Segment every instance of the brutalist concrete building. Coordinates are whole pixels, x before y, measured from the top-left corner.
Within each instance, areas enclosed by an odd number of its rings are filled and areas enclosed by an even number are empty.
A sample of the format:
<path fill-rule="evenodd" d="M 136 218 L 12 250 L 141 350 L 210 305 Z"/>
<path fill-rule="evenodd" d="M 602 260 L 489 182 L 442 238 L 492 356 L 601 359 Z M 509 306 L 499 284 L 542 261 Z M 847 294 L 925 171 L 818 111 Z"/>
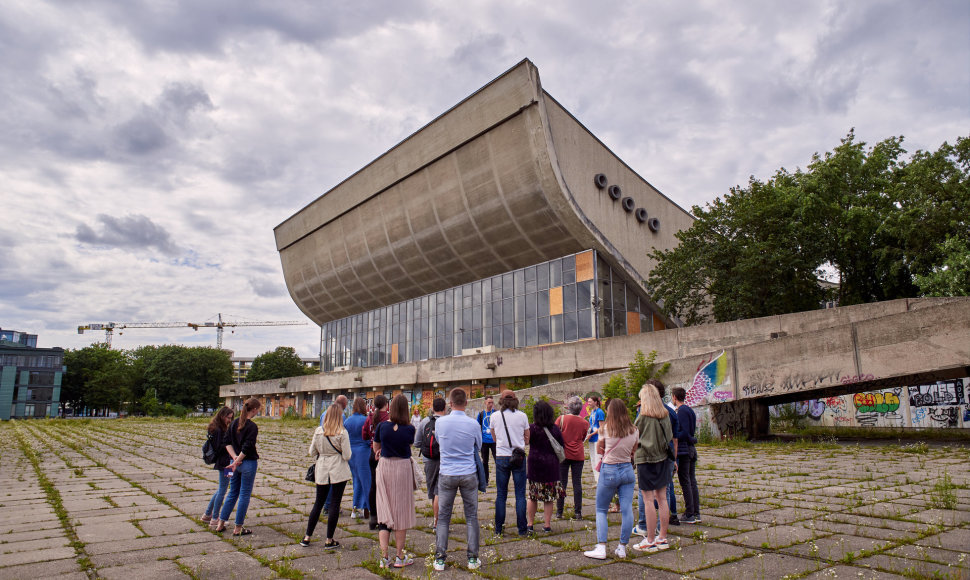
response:
<path fill-rule="evenodd" d="M 322 375 L 291 380 L 274 394 L 258 383 L 223 388 L 225 397 L 268 396 L 290 400 L 300 412 L 314 412 L 337 392 L 355 396 L 408 391 L 415 402 L 454 385 L 488 388 L 525 376 L 534 384 L 604 370 L 595 368 L 529 368 L 507 362 L 538 348 L 548 351 L 582 341 L 660 330 L 676 325 L 650 299 L 643 283 L 653 265 L 647 253 L 676 246 L 675 232 L 690 226 L 693 218 L 624 163 L 541 87 L 537 67 L 525 59 L 302 209 L 274 229 L 287 287 L 298 307 L 321 328 Z M 484 364 L 464 364 L 476 357 L 489 358 Z M 475 371 L 455 371 L 472 365 Z"/>

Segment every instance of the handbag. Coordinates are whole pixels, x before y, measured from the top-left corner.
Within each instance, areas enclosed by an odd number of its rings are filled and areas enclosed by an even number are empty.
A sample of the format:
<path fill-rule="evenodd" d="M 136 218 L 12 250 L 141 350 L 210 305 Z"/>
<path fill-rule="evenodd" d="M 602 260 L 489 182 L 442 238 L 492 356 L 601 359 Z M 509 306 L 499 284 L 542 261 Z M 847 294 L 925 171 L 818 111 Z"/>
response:
<path fill-rule="evenodd" d="M 595 472 L 600 472 L 603 461 L 606 455 L 607 455 L 617 446 L 621 439 L 618 439 L 616 443 L 610 448 L 604 451 L 606 452 L 600 457 L 598 463 L 594 467 Z"/>
<path fill-rule="evenodd" d="M 485 492 L 487 488 L 488 479 L 480 453 L 480 448 L 476 443 L 474 450 L 476 469 L 476 473 L 478 480 L 478 490 L 481 492 Z"/>
<path fill-rule="evenodd" d="M 314 461 L 308 468 L 306 472 L 305 479 L 306 481 L 310 481 L 315 482 L 315 470 L 316 464 Z"/>
<path fill-rule="evenodd" d="M 557 458 L 560 463 L 561 463 L 565 460 L 565 456 L 563 447 L 551 434 L 547 427 L 543 427 L 544 430 L 551 447 Z"/>
<path fill-rule="evenodd" d="M 503 410 L 501 413 L 505 430 L 508 438 L 509 446 L 513 448 L 509 465 L 511 469 L 519 469 L 523 464 L 525 462 L 526 456 L 525 450 L 519 447 L 512 447 L 511 439 L 507 425 L 507 420 Z"/>

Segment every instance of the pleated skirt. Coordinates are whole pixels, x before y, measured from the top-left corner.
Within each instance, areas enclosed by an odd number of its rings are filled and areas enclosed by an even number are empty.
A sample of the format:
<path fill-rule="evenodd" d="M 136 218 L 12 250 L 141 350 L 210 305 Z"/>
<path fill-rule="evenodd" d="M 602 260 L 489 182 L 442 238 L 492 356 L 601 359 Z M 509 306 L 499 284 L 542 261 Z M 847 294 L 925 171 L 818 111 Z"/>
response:
<path fill-rule="evenodd" d="M 378 522 L 383 524 L 392 529 L 410 529 L 416 526 L 415 502 L 414 497 L 414 477 L 410 458 L 394 458 L 382 457 L 378 463 L 376 472 L 377 504 L 377 512 Z"/>

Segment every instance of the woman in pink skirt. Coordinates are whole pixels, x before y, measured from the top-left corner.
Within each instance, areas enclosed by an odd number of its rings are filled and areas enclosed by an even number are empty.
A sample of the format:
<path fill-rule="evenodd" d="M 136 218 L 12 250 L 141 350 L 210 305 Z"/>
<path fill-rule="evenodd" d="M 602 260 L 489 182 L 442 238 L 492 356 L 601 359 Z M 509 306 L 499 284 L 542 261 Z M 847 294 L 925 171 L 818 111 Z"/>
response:
<path fill-rule="evenodd" d="M 381 555 L 380 568 L 402 568 L 413 563 L 413 557 L 405 552 L 406 531 L 416 525 L 414 501 L 415 479 L 411 457 L 411 449 L 416 431 L 414 426 L 410 425 L 407 398 L 399 394 L 394 397 L 389 406 L 390 419 L 378 425 L 374 438 L 374 449 L 378 459 L 376 474 L 378 527 Z M 390 533 L 393 529 L 397 553 L 393 563 L 389 556 Z"/>

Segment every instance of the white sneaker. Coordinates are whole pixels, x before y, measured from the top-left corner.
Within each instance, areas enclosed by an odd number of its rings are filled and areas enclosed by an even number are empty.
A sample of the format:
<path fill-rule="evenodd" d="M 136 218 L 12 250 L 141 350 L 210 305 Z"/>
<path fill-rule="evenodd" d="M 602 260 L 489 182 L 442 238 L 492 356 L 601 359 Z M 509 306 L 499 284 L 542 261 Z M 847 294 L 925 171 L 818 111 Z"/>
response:
<path fill-rule="evenodd" d="M 646 537 L 646 529 L 641 527 L 638 523 L 633 529 L 631 533 L 639 535 Z"/>
<path fill-rule="evenodd" d="M 655 545 L 659 551 L 666 550 L 670 547 L 666 538 L 662 539 L 655 539 Z"/>
<path fill-rule="evenodd" d="M 642 541 L 634 545 L 634 549 L 638 551 L 655 552 L 660 551 L 657 547 L 655 542 L 651 542 L 645 538 Z"/>
<path fill-rule="evenodd" d="M 626 548 L 628 547 L 624 544 L 618 544 L 618 545 L 615 551 L 616 556 L 621 559 L 626 558 L 627 554 Z"/>
<path fill-rule="evenodd" d="M 605 544 L 597 544 L 593 550 L 587 551 L 584 552 L 584 556 L 595 559 L 599 559 L 603 560 L 607 557 Z"/>

